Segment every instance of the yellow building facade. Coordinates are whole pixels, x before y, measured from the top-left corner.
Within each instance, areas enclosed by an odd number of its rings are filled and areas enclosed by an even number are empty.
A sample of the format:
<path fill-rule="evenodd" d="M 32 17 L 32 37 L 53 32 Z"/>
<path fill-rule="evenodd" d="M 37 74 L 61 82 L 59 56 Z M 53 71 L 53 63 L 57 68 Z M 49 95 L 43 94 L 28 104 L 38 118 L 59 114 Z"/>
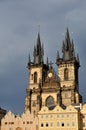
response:
<path fill-rule="evenodd" d="M 75 107 L 71 105 L 69 106 L 65 109 L 64 109 L 61 107 L 60 106 L 56 106 L 55 109 L 52 110 L 52 111 L 47 108 L 48 107 L 44 107 L 41 109 L 42 110 L 38 112 L 38 122 L 39 122 L 38 126 L 39 130 L 54 130 L 52 129 L 56 130 L 60 129 L 58 130 L 70 130 L 68 129 L 73 130 L 78 130 L 80 129 L 79 122 L 79 115 L 80 117 L 78 110 L 74 108 Z"/>

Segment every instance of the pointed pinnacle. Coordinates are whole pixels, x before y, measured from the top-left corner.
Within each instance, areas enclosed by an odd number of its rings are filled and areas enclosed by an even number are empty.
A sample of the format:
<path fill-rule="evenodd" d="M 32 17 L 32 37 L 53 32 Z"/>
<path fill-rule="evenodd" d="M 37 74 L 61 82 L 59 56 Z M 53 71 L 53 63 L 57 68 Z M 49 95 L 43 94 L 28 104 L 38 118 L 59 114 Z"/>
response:
<path fill-rule="evenodd" d="M 47 59 L 46 64 L 49 65 L 48 56 Z"/>
<path fill-rule="evenodd" d="M 62 51 L 63 53 L 65 48 L 64 39 L 63 41 L 62 47 Z"/>
<path fill-rule="evenodd" d="M 40 35 L 38 31 L 37 43 L 38 46 L 42 46 L 41 45 Z"/>
<path fill-rule="evenodd" d="M 67 27 L 65 40 L 66 40 L 67 43 L 70 44 L 70 37 L 68 27 Z"/>
<path fill-rule="evenodd" d="M 29 67 L 31 63 L 30 55 L 29 53 L 28 65 Z"/>
<path fill-rule="evenodd" d="M 79 55 L 77 53 L 77 60 L 79 63 Z"/>
<path fill-rule="evenodd" d="M 59 58 L 59 51 L 57 49 L 57 61 Z"/>
<path fill-rule="evenodd" d="M 42 42 L 42 55 L 44 55 L 44 44 Z"/>

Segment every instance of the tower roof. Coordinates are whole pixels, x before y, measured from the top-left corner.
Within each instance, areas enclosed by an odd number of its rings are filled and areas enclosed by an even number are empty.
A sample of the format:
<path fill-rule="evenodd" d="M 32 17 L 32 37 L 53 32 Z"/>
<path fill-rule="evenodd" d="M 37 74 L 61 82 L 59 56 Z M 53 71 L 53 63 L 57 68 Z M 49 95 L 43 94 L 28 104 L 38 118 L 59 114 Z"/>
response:
<path fill-rule="evenodd" d="M 41 47 L 41 44 L 40 35 L 38 31 L 37 43 L 36 44 L 37 47 Z"/>
<path fill-rule="evenodd" d="M 67 27 L 66 31 L 65 38 L 63 41 L 62 48 L 62 54 L 63 52 L 62 58 L 60 58 L 58 50 L 57 53 L 57 57 L 56 61 L 58 65 L 60 62 L 68 62 L 72 61 L 77 63 L 78 67 L 80 66 L 79 56 L 77 55 L 76 57 L 75 52 L 73 38 L 71 41 L 69 31 Z"/>
<path fill-rule="evenodd" d="M 43 62 L 44 51 L 43 46 L 41 43 L 39 31 L 38 34 L 36 44 L 34 47 L 34 53 L 33 51 L 34 60 L 34 64 L 42 64 Z"/>
<path fill-rule="evenodd" d="M 70 37 L 68 27 L 66 31 L 65 40 L 64 39 L 62 49 L 63 55 L 63 59 L 66 60 L 70 60 L 74 58 L 74 47 L 73 40 L 70 40 Z"/>

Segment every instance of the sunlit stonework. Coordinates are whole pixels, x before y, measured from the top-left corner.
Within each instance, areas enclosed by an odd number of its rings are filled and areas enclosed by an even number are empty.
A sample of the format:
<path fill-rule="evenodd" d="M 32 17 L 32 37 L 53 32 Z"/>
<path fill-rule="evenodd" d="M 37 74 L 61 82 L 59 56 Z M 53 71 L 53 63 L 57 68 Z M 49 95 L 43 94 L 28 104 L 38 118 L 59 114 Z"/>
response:
<path fill-rule="evenodd" d="M 1 130 L 52 130 L 69 130 L 67 129 L 74 130 L 85 130 L 86 128 L 86 104 L 83 104 L 82 99 L 82 97 L 79 92 L 79 91 L 78 70 L 80 66 L 79 56 L 75 54 L 75 52 L 73 40 L 70 39 L 68 28 L 67 27 L 65 38 L 62 45 L 62 57 L 60 57 L 58 50 L 57 53 L 57 57 L 55 60 L 57 67 L 58 71 L 58 75 L 53 68 L 53 64 L 48 61 L 48 57 L 46 63 L 44 63 L 44 49 L 40 39 L 40 34 L 38 33 L 37 41 L 35 46 L 34 47 L 33 56 L 33 60 L 32 61 L 29 54 L 29 59 L 27 67 L 29 72 L 29 82 L 28 86 L 26 90 L 26 96 L 25 100 L 24 113 L 19 116 L 20 115 L 15 116 L 15 115 L 9 111 L 1 121 Z"/>

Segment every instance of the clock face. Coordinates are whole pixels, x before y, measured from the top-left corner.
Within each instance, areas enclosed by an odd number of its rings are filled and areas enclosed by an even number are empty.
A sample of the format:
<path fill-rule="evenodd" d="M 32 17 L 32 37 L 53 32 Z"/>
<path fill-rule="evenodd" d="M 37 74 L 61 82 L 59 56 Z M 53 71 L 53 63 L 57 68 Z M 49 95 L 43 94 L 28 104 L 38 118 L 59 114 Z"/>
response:
<path fill-rule="evenodd" d="M 52 77 L 52 73 L 50 72 L 48 75 L 49 79 L 50 78 Z"/>

